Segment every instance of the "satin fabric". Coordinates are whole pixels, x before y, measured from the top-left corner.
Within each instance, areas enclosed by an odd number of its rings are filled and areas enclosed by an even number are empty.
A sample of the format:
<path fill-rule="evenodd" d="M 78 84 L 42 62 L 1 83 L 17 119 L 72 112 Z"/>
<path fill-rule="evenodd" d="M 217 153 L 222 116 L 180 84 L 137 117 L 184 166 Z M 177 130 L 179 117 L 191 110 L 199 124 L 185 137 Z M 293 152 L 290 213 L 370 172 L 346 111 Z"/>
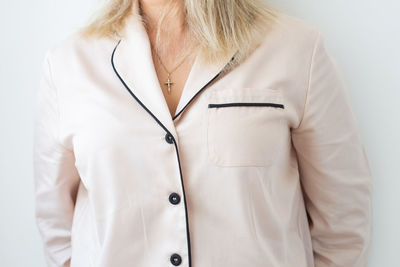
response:
<path fill-rule="evenodd" d="M 75 32 L 49 49 L 43 61 L 43 71 L 36 102 L 34 148 L 35 209 L 36 222 L 43 240 L 43 248 L 48 266 L 97 267 L 172 267 L 171 255 L 175 253 L 181 257 L 180 267 L 284 267 L 325 267 L 332 266 L 355 267 L 367 266 L 371 235 L 371 176 L 364 148 L 344 85 L 334 61 L 327 53 L 319 30 L 294 17 L 280 15 L 278 23 L 253 53 L 241 63 L 222 75 L 221 71 L 234 54 L 230 54 L 221 62 L 207 65 L 196 58 L 184 88 L 175 115 L 171 117 L 160 87 L 152 60 L 148 37 L 142 24 L 133 15 L 116 39 L 83 39 Z M 169 199 L 171 192 L 180 195 L 180 202 L 174 205 Z"/>

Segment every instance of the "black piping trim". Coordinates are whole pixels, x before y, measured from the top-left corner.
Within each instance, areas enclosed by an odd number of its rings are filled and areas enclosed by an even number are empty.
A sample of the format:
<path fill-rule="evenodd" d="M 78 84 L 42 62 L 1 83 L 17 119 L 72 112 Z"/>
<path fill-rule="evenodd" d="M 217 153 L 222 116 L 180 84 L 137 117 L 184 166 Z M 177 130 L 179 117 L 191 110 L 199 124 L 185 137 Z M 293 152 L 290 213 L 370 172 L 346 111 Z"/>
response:
<path fill-rule="evenodd" d="M 188 255 L 189 267 L 191 267 L 191 257 L 190 236 L 188 220 L 187 204 L 186 200 L 186 196 L 184 188 L 183 178 L 180 161 L 178 149 L 176 142 L 174 137 L 169 131 L 158 119 L 136 96 L 133 93 L 121 77 L 115 68 L 113 60 L 116 49 L 122 40 L 120 39 L 114 48 L 111 58 L 111 63 L 114 71 L 124 86 L 135 100 L 153 117 L 156 121 L 172 138 L 175 148 L 178 163 L 180 175 L 181 184 L 183 195 L 184 205 L 185 209 L 186 227 L 187 244 L 188 248 Z"/>
<path fill-rule="evenodd" d="M 190 235 L 188 219 L 188 215 L 186 197 L 184 186 L 182 171 L 179 155 L 178 147 L 174 137 L 169 131 L 151 111 L 136 97 L 122 78 L 119 74 L 115 67 L 114 62 L 114 56 L 116 49 L 122 40 L 120 39 L 114 48 L 111 57 L 111 63 L 114 71 L 117 76 L 129 93 L 153 118 L 166 132 L 166 133 L 170 135 L 174 144 L 178 163 L 182 190 L 185 210 L 186 226 L 187 243 L 188 249 L 188 259 L 189 267 L 191 267 L 191 256 Z M 198 94 L 222 73 L 222 69 L 218 74 L 198 91 L 182 109 L 177 115 L 172 118 L 175 119 Z M 234 59 L 234 55 L 231 59 L 232 60 Z"/>
<path fill-rule="evenodd" d="M 212 104 L 208 104 L 208 108 L 219 108 L 223 107 L 242 106 L 266 106 L 271 107 L 280 108 L 284 109 L 284 104 L 270 103 L 261 102 L 263 103 L 249 102 L 233 102 L 235 103 L 230 103 Z"/>
<path fill-rule="evenodd" d="M 111 63 L 114 71 L 124 86 L 135 100 L 149 113 L 164 130 L 168 133 L 170 133 L 169 131 L 158 119 L 140 100 L 136 97 L 125 82 L 121 77 L 115 68 L 113 60 L 116 49 L 120 43 L 122 39 L 120 39 L 114 48 L 112 54 L 111 59 Z M 172 134 L 171 135 L 172 137 Z"/>
<path fill-rule="evenodd" d="M 202 91 L 211 83 L 218 77 L 220 76 L 224 69 L 224 68 L 216 75 L 200 89 L 186 104 L 173 118 L 174 121 L 184 110 L 193 100 L 198 94 Z M 229 62 L 228 64 L 233 61 L 237 53 L 237 51 L 232 57 Z"/>

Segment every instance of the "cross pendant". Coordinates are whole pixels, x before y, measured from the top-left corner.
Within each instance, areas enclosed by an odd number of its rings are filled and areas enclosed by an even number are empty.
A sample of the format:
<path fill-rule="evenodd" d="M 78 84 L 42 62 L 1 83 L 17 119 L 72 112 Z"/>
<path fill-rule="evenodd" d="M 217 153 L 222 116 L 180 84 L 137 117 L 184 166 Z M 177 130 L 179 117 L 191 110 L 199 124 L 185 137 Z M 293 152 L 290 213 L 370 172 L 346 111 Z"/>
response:
<path fill-rule="evenodd" d="M 173 84 L 168 76 L 168 79 L 166 83 L 163 84 L 166 85 L 167 85 L 168 93 L 169 95 L 171 91 L 171 85 Z"/>

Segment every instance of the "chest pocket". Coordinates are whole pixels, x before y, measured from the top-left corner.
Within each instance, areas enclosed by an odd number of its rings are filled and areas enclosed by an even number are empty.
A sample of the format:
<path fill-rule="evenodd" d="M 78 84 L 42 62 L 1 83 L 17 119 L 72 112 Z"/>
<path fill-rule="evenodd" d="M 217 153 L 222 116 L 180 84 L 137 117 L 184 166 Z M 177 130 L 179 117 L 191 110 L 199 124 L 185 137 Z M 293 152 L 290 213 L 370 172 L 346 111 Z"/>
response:
<path fill-rule="evenodd" d="M 280 91 L 271 89 L 241 88 L 237 89 L 227 89 L 212 91 L 207 95 L 208 104 L 207 109 L 207 147 L 209 159 L 215 164 L 219 166 L 267 166 L 273 163 L 280 150 L 285 145 L 288 130 L 284 119 L 285 111 L 285 105 Z"/>

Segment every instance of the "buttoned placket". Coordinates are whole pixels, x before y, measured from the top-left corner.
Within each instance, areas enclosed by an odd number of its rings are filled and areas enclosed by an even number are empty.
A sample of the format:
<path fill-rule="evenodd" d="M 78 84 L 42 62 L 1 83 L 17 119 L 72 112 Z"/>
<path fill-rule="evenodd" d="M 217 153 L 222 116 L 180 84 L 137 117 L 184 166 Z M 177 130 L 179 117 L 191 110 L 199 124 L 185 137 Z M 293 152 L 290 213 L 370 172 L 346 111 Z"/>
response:
<path fill-rule="evenodd" d="M 132 91 L 124 80 L 120 75 L 114 64 L 114 55 L 116 50 L 122 39 L 120 39 L 114 47 L 111 57 L 111 63 L 115 73 L 125 88 L 130 94 L 149 114 L 165 132 L 163 139 L 169 145 L 173 145 L 176 157 L 177 167 L 179 170 L 179 176 L 181 188 L 177 189 L 173 192 L 168 192 L 168 200 L 171 208 L 180 208 L 184 209 L 186 234 L 187 252 L 183 251 L 171 251 L 169 260 L 171 265 L 178 266 L 185 262 L 181 255 L 187 255 L 187 266 L 192 267 L 191 258 L 190 231 L 189 225 L 187 204 L 182 171 L 178 147 L 177 139 L 171 132 L 152 112 Z M 223 68 L 193 95 L 179 111 L 173 117 L 171 121 L 175 121 L 183 112 L 187 106 L 191 103 L 196 96 L 215 80 L 220 76 L 227 64 Z M 236 54 L 231 57 L 230 61 L 233 61 Z M 176 133 L 175 127 L 172 132 Z"/>

